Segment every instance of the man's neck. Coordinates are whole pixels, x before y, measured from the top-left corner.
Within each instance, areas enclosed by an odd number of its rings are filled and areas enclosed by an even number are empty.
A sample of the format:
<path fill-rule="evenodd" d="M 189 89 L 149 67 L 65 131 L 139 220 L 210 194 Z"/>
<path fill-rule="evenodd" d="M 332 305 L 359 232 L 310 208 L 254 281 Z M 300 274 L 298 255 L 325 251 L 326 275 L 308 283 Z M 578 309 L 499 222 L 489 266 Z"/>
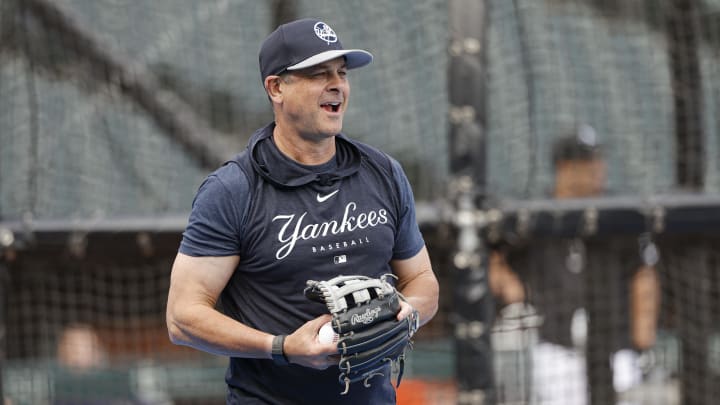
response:
<path fill-rule="evenodd" d="M 335 156 L 336 149 L 335 136 L 331 137 L 312 139 L 296 134 L 290 134 L 286 131 L 282 131 L 276 126 L 273 133 L 273 139 L 278 149 L 289 158 L 301 164 L 308 165 L 319 165 L 327 162 Z"/>

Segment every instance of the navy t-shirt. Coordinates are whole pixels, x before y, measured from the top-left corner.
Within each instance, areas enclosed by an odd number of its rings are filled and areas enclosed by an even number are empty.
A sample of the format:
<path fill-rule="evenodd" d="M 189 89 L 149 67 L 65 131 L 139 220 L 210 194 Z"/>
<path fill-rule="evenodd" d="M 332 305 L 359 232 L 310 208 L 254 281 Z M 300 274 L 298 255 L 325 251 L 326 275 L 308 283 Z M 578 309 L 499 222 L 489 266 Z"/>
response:
<path fill-rule="evenodd" d="M 302 294 L 308 280 L 326 280 L 339 275 L 360 274 L 375 277 L 392 272 L 388 262 L 394 259 L 408 259 L 417 254 L 425 244 L 416 221 L 413 197 L 409 183 L 399 163 L 378 150 L 340 135 L 336 137 L 336 157 L 320 166 L 304 166 L 285 157 L 274 144 L 272 136 L 273 123 L 253 134 L 246 151 L 207 177 L 197 193 L 179 252 L 192 256 L 240 256 L 240 263 L 221 295 L 222 308 L 227 315 L 251 327 L 273 334 L 289 334 L 306 322 L 328 311 L 324 305 L 309 300 Z M 338 380 L 339 372 L 337 366 L 320 371 L 296 365 L 276 366 L 271 360 L 231 358 L 225 381 L 240 403 L 343 403 L 372 404 L 395 403 L 395 393 L 390 381 L 389 365 L 384 377 L 373 377 L 367 389 L 361 382 L 352 384 L 348 395 L 339 395 L 345 389 Z"/>

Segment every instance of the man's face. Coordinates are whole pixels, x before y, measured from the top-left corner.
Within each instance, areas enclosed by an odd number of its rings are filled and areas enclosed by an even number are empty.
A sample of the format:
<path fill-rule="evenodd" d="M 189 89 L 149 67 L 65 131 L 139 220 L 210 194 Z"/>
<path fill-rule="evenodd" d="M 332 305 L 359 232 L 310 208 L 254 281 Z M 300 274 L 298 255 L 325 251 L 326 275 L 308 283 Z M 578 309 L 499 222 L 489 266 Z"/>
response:
<path fill-rule="evenodd" d="M 606 182 L 606 163 L 601 159 L 595 158 L 586 160 L 569 160 L 561 161 L 556 164 L 555 195 L 556 198 L 576 198 L 591 197 L 600 195 L 604 193 Z"/>
<path fill-rule="evenodd" d="M 283 122 L 300 136 L 307 139 L 321 139 L 337 135 L 342 129 L 343 119 L 350 93 L 350 87 L 347 77 L 347 70 L 344 58 L 341 57 L 309 68 L 286 73 L 282 79 L 282 103 L 280 109 Z"/>

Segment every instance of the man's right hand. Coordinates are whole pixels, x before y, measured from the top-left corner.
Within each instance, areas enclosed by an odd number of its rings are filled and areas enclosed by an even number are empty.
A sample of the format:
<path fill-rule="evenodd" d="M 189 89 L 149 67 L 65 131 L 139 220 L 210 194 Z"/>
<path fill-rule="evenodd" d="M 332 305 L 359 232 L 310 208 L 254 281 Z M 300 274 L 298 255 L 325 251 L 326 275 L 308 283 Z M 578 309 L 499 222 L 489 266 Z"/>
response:
<path fill-rule="evenodd" d="M 286 337 L 284 345 L 284 352 L 290 363 L 321 370 L 337 364 L 339 359 L 337 345 L 336 343 L 321 343 L 318 339 L 318 333 L 323 324 L 332 321 L 332 315 L 326 314 L 307 322 L 291 334 Z"/>

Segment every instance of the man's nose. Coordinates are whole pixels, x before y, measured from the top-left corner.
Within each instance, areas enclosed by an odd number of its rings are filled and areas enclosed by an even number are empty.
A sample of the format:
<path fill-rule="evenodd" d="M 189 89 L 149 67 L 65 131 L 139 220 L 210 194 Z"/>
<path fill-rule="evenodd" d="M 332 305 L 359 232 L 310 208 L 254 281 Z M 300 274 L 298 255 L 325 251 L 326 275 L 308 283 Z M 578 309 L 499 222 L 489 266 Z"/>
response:
<path fill-rule="evenodd" d="M 329 88 L 332 90 L 338 90 L 341 88 L 340 87 L 344 86 L 346 82 L 343 76 L 342 76 L 338 73 L 332 73 L 329 78 Z"/>

